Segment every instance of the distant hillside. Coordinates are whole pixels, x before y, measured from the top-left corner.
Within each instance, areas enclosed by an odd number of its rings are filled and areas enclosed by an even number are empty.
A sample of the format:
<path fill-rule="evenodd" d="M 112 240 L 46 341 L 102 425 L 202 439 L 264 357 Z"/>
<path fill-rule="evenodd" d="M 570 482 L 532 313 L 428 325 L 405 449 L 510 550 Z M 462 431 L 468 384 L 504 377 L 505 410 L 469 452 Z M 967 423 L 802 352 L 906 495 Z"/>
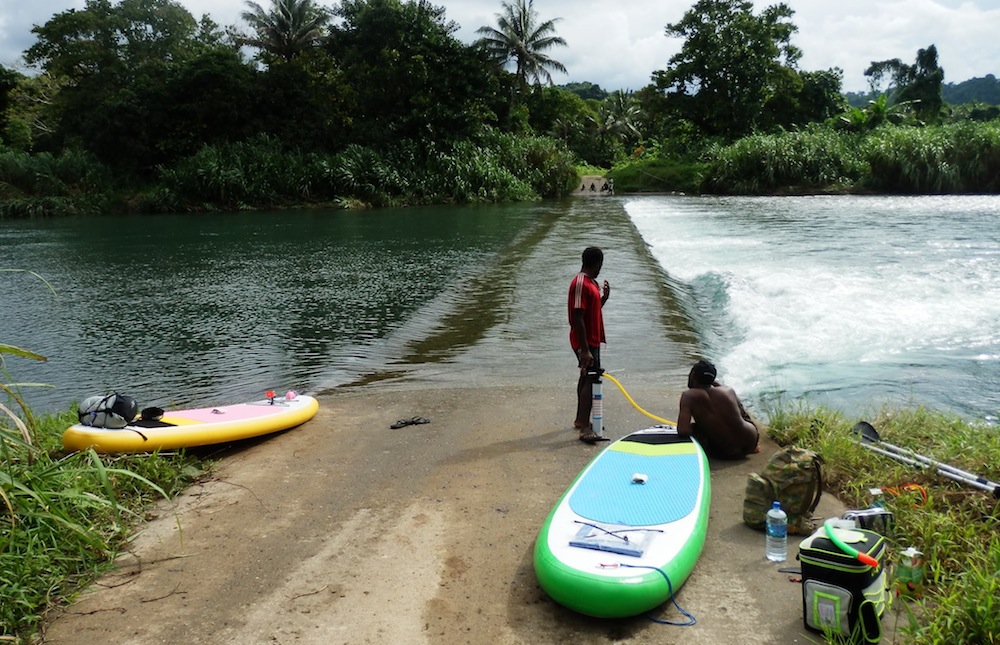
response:
<path fill-rule="evenodd" d="M 959 84 L 944 84 L 942 88 L 942 96 L 945 102 L 955 105 L 970 103 L 978 101 L 990 105 L 1000 105 L 1000 80 L 991 74 L 983 78 L 974 78 Z"/>
<path fill-rule="evenodd" d="M 576 94 L 585 100 L 590 99 L 595 99 L 601 102 L 608 97 L 609 93 L 596 84 L 589 82 L 576 82 L 558 86 L 559 88 Z"/>
<path fill-rule="evenodd" d="M 974 78 L 957 84 L 953 83 L 945 83 L 942 87 L 942 97 L 945 102 L 952 105 L 959 105 L 977 102 L 1000 106 L 1000 81 L 994 75 L 990 74 L 983 78 Z M 845 94 L 850 106 L 861 107 L 867 105 L 868 101 L 877 98 L 872 92 L 849 92 Z"/>

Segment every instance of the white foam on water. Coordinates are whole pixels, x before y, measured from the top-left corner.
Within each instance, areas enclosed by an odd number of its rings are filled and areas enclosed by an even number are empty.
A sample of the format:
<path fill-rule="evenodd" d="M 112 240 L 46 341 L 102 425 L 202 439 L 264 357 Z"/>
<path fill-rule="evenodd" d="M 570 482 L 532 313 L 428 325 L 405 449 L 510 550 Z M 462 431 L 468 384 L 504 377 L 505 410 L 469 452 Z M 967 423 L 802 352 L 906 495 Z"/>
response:
<path fill-rule="evenodd" d="M 656 259 L 671 277 L 693 288 L 699 314 L 730 323 L 719 347 L 708 347 L 728 383 L 746 392 L 783 391 L 798 393 L 862 387 L 856 379 L 891 381 L 913 389 L 928 367 L 935 371 L 953 361 L 995 363 L 1000 353 L 1000 237 L 996 224 L 1000 216 L 1000 198 L 721 198 L 648 197 L 629 201 L 625 208 Z M 724 285 L 723 311 L 717 308 L 718 294 L 698 293 L 698 286 L 709 283 Z"/>

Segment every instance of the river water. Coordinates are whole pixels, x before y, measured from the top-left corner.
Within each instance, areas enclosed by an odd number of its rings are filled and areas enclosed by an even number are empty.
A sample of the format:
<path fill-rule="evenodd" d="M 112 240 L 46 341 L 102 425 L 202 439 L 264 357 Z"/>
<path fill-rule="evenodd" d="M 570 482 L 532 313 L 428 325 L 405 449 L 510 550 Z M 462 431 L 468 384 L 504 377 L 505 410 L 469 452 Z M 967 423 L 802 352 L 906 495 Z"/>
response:
<path fill-rule="evenodd" d="M 36 411 L 56 411 L 90 395 L 115 390 L 133 395 L 143 404 L 165 407 L 224 404 L 258 396 L 267 388 L 317 392 L 349 384 L 379 382 L 387 388 L 418 381 L 433 386 L 522 383 L 570 383 L 574 379 L 565 309 L 565 291 L 584 247 L 593 243 L 606 249 L 605 277 L 614 289 L 606 310 L 609 341 L 603 363 L 624 383 L 680 389 L 691 361 L 703 355 L 718 364 L 721 378 L 756 403 L 802 399 L 860 413 L 885 403 L 921 403 L 977 418 L 996 418 L 1000 366 L 1000 197 L 877 197 L 737 198 L 640 196 L 497 206 L 81 218 L 0 222 L 0 268 L 30 269 L 46 279 L 55 292 L 27 273 L 0 273 L 0 341 L 46 355 L 46 363 L 7 357 L 2 381 L 51 385 L 20 389 Z"/>
<path fill-rule="evenodd" d="M 882 197 L 826 196 L 767 198 L 645 198 L 626 201 L 625 207 L 657 260 L 676 283 L 704 351 L 718 360 L 729 384 L 759 398 L 790 400 L 804 397 L 845 411 L 890 404 L 922 404 L 994 422 L 1000 411 L 1000 196 Z"/>

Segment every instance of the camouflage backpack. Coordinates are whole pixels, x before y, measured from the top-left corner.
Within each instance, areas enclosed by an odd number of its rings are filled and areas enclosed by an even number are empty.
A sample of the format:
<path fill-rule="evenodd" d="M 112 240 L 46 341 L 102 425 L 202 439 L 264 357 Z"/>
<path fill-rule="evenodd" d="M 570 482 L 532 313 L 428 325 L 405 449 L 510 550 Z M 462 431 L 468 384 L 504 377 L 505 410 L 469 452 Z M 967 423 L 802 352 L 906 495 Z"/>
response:
<path fill-rule="evenodd" d="M 788 534 L 808 535 L 816 528 L 812 516 L 818 504 L 822 493 L 821 457 L 816 453 L 790 445 L 772 456 L 762 473 L 752 473 L 748 475 L 743 510 L 743 521 L 752 528 L 763 530 L 765 526 L 765 517 L 774 500 L 779 501 L 788 518 Z"/>

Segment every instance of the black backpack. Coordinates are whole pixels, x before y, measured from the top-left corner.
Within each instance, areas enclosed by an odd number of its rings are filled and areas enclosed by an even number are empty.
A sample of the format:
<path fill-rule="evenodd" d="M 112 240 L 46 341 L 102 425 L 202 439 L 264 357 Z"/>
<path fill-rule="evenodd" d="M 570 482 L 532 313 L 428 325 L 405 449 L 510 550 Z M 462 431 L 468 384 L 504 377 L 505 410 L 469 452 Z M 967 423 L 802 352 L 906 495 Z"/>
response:
<path fill-rule="evenodd" d="M 93 396 L 86 399 L 78 406 L 78 421 L 83 425 L 101 428 L 118 429 L 123 428 L 136 418 L 138 411 L 138 405 L 134 398 L 127 395 L 114 393 L 104 396 Z"/>

